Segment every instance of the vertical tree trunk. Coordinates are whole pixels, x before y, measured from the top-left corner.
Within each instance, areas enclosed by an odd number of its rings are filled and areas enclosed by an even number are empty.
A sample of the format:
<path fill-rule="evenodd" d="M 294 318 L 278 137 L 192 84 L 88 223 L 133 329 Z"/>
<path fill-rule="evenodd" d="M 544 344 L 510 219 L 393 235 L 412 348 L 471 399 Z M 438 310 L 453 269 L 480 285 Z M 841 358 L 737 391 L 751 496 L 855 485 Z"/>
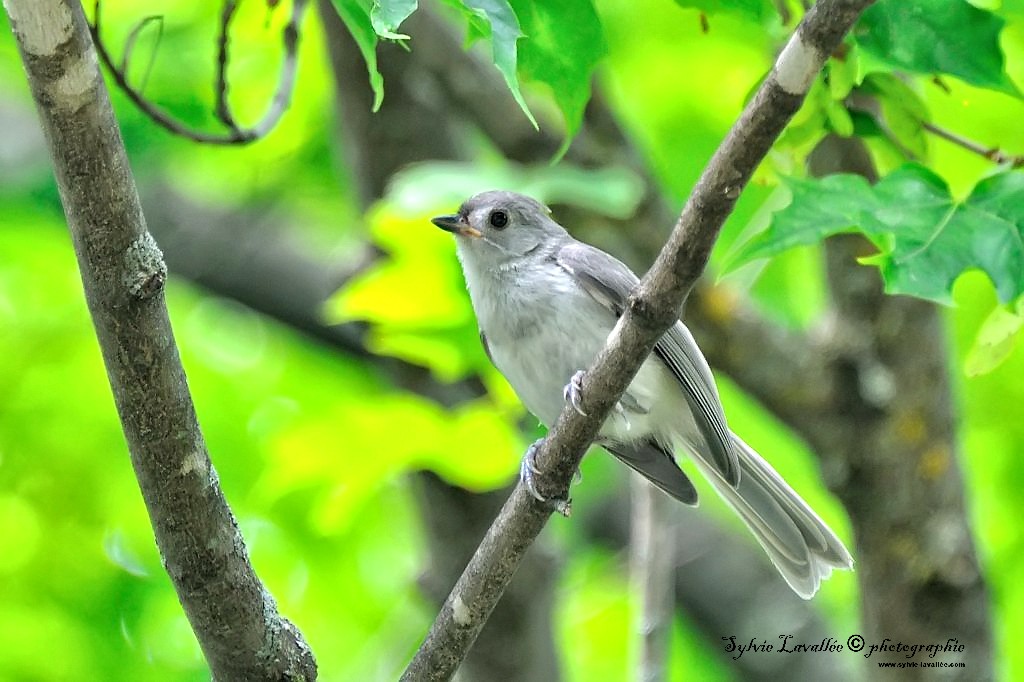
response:
<path fill-rule="evenodd" d="M 856 259 L 875 252 L 861 236 L 844 235 L 827 240 L 828 279 L 834 306 L 830 367 L 835 382 L 834 417 L 823 437 L 831 442 L 825 456 L 840 461 L 834 469 L 844 471 L 834 488 L 849 511 L 855 531 L 866 643 L 889 643 L 963 645 L 963 650 L 938 654 L 936 661 L 966 661 L 964 679 L 980 680 L 992 678 L 992 639 L 988 592 L 978 561 L 964 502 L 945 333 L 940 312 L 934 304 L 908 297 L 884 295 L 877 270 L 858 264 Z M 820 176 L 835 172 L 857 172 L 872 181 L 877 177 L 862 141 L 832 137 L 823 141 L 808 160 L 812 174 Z M 906 670 L 906 679 L 933 679 L 933 669 Z M 874 653 L 869 660 L 907 660 L 905 653 Z"/>
<path fill-rule="evenodd" d="M 80 3 L 75 0 L 4 0 L 42 123 L 79 265 L 85 292 L 130 454 L 165 565 L 216 680 L 315 680 L 316 661 L 297 629 L 278 613 L 273 599 L 252 570 L 238 527 L 222 493 L 204 443 L 172 333 L 163 294 L 166 271 L 161 252 L 146 227 L 119 131 L 100 72 Z"/>

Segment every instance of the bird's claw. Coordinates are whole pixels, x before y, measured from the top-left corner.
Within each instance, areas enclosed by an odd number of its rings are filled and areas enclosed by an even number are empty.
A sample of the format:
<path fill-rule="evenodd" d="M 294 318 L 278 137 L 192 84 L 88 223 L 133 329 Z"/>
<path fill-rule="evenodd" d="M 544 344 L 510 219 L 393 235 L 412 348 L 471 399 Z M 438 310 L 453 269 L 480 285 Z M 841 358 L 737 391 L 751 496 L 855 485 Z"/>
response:
<path fill-rule="evenodd" d="M 537 450 L 541 441 L 539 440 L 531 444 L 528 448 L 521 462 L 520 471 L 520 478 L 528 492 L 539 501 L 544 502 L 546 498 L 537 491 L 534 476 L 540 473 L 535 461 Z"/>
<path fill-rule="evenodd" d="M 588 415 L 583 411 L 581 404 L 582 378 L 583 380 L 584 370 L 578 370 L 571 378 L 568 384 L 564 387 L 563 394 L 565 401 L 570 403 L 575 410 L 581 415 L 585 417 Z"/>
<path fill-rule="evenodd" d="M 520 468 L 520 478 L 529 494 L 540 502 L 551 504 L 554 510 L 566 517 L 570 516 L 571 510 L 571 500 L 559 498 L 546 498 L 536 488 L 535 476 L 541 473 L 536 463 L 536 454 L 543 439 L 539 439 L 529 446 L 522 460 Z"/>

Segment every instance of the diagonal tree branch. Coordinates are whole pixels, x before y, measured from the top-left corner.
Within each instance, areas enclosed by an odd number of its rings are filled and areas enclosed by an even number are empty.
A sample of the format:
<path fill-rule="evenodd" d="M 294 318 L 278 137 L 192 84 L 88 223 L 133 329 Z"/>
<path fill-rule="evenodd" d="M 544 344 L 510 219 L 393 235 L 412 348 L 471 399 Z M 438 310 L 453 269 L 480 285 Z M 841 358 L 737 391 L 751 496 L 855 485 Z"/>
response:
<path fill-rule="evenodd" d="M 809 11 L 756 94 L 709 163 L 688 200 L 666 246 L 630 298 L 628 306 L 594 364 L 584 375 L 582 413 L 566 408 L 537 452 L 539 490 L 548 498 L 566 497 L 571 477 L 604 420 L 661 335 L 674 323 L 687 293 L 702 272 L 722 224 L 755 169 L 798 108 L 821 65 L 871 0 L 822 0 Z M 465 655 L 514 572 L 521 557 L 546 523 L 552 508 L 535 500 L 521 484 L 517 486 L 448 598 L 424 642 L 402 677 L 406 680 L 449 679 Z"/>
<path fill-rule="evenodd" d="M 78 0 L 4 0 L 49 147 L 90 310 L 130 454 L 166 568 L 213 673 L 217 680 L 313 680 L 317 676 L 315 658 L 297 629 L 278 613 L 274 600 L 255 574 L 234 518 L 223 495 L 200 430 L 174 340 L 163 295 L 166 270 L 161 252 L 146 227 L 120 134 L 98 66 L 82 8 Z"/>

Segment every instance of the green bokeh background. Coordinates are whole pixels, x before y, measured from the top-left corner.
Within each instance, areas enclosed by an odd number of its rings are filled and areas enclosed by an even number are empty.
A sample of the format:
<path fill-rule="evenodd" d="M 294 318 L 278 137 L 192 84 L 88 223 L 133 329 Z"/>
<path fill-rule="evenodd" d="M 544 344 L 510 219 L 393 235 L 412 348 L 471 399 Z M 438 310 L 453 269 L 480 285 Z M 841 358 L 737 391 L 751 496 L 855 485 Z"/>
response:
<path fill-rule="evenodd" d="M 426 551 L 408 472 L 427 467 L 470 489 L 489 490 L 513 481 L 527 438 L 517 430 L 524 414 L 511 393 L 482 357 L 450 244 L 425 218 L 454 207 L 442 198 L 411 211 L 396 199 L 360 216 L 340 145 L 333 138 L 333 103 L 320 28 L 312 12 L 303 31 L 299 85 L 291 109 L 269 138 L 243 149 L 200 146 L 166 135 L 145 119 L 118 93 L 112 95 L 139 185 L 166 180 L 192 201 L 214 207 L 274 206 L 311 248 L 338 254 L 369 235 L 392 249 L 394 259 L 327 306 L 325 316 L 375 318 L 378 349 L 429 361 L 442 381 L 482 371 L 490 395 L 450 410 L 394 387 L 384 374 L 246 309 L 172 277 L 166 294 L 184 365 L 221 484 L 240 521 L 256 568 L 288 616 L 299 624 L 316 652 L 323 680 L 395 679 L 432 620 L 432 608 L 416 587 Z M 206 680 L 209 674 L 162 568 L 124 444 L 81 289 L 71 246 L 10 30 L 0 33 L 0 163 L 0 680 Z M 679 205 L 753 86 L 769 66 L 779 35 L 737 18 L 714 15 L 705 34 L 696 13 L 659 0 L 598 2 L 610 51 L 599 78 L 671 200 Z M 956 307 L 946 309 L 969 510 L 992 594 L 998 642 L 997 669 L 1003 679 L 1024 677 L 1024 586 L 1019 579 L 1024 537 L 1020 524 L 1024 444 L 1024 352 L 1018 350 L 992 373 L 967 379 L 962 364 L 982 322 L 997 304 L 986 278 L 968 273 L 955 288 Z M 547 532 L 556 546 L 571 547 L 559 585 L 556 629 L 567 680 L 625 679 L 630 665 L 632 604 L 627 589 L 626 557 L 585 545 L 570 521 L 556 520 Z M 111 2 L 105 21 L 113 45 L 135 19 L 155 10 L 167 18 L 146 93 L 197 125 L 209 124 L 211 65 L 216 6 L 170 0 L 157 7 Z M 819 481 L 813 456 L 796 438 L 733 385 L 723 380 L 723 397 L 730 420 L 849 541 L 848 523 Z M 725 283 L 748 290 L 772 317 L 795 326 L 812 325 L 824 304 L 819 251 L 802 249 L 729 276 Z M 977 140 L 1024 153 L 1022 102 L 949 79 L 950 93 L 933 86 L 921 90 L 937 122 Z M 243 121 L 259 116 L 273 87 L 281 13 L 244 3 L 236 37 L 232 94 Z M 758 174 L 725 229 L 714 259 L 719 264 L 735 242 L 766 223 L 766 205 L 779 204 L 775 174 L 794 168 L 793 154 L 782 148 Z M 672 679 L 729 679 L 729 670 L 684 621 L 678 621 L 673 642 Z M 929 146 L 930 164 L 961 194 L 992 169 L 987 161 L 934 139 Z M 856 579 L 840 574 L 827 583 L 816 603 L 832 619 L 839 640 L 857 631 Z M 607 492 L 622 469 L 601 455 L 587 459 L 578 505 Z M 1024 21 L 1003 33 L 1010 76 L 1024 84 Z M 499 161 L 483 159 L 481 172 L 503 172 Z M 551 107 L 545 93 L 525 85 L 526 94 Z M 716 504 L 704 506 L 734 524 Z"/>

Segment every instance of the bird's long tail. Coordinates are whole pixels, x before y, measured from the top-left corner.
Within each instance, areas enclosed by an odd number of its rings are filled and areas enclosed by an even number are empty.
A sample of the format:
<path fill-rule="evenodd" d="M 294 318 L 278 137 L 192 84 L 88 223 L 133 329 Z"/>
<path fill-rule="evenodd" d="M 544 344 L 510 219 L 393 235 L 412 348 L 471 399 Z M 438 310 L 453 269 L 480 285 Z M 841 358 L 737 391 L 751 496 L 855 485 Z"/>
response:
<path fill-rule="evenodd" d="M 732 434 L 741 471 L 739 485 L 734 488 L 698 453 L 693 459 L 698 468 L 724 500 L 739 514 L 792 589 L 804 599 L 809 599 L 816 593 L 822 580 L 828 578 L 834 568 L 851 569 L 854 562 L 849 552 L 836 535 L 766 461 L 736 435 Z"/>

